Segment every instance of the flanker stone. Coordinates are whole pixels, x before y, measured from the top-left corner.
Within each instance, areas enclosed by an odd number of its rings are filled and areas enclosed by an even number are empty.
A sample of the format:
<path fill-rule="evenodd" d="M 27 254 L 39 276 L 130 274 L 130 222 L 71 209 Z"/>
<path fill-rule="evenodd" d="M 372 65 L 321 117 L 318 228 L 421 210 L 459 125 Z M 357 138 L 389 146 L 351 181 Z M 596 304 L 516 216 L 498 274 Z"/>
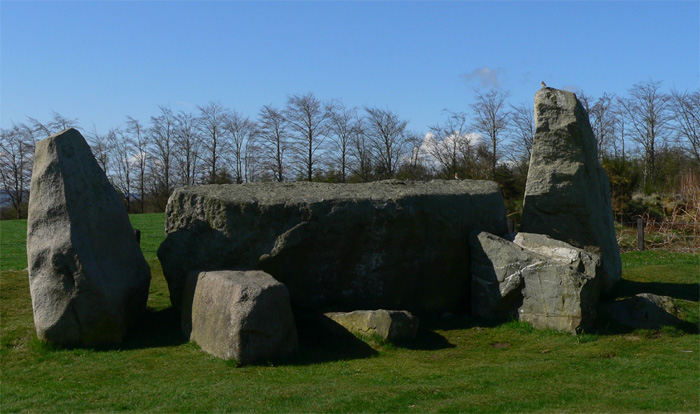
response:
<path fill-rule="evenodd" d="M 259 271 L 213 271 L 211 272 L 192 273 L 188 279 L 186 293 L 183 298 L 183 331 L 207 353 L 226 360 L 234 359 L 243 364 L 254 363 L 281 356 L 287 356 L 297 351 L 298 343 L 296 328 L 286 287 L 266 273 Z"/>
<path fill-rule="evenodd" d="M 603 274 L 602 287 L 608 292 L 621 276 L 621 261 L 614 226 L 608 177 L 598 161 L 597 145 L 589 123 L 588 115 L 574 93 L 550 88 L 542 88 L 535 94 L 535 111 L 536 129 L 525 192 L 521 230 L 525 232 L 547 235 L 600 256 Z"/>
<path fill-rule="evenodd" d="M 409 341 L 415 338 L 419 325 L 419 320 L 408 311 L 386 310 L 361 310 L 350 312 L 331 312 L 323 314 L 328 318 L 352 333 L 356 335 L 369 336 L 377 335 L 386 341 L 391 342 Z"/>
<path fill-rule="evenodd" d="M 596 256 L 562 243 L 544 239 L 545 246 L 535 245 L 536 237 L 521 236 L 520 240 L 527 240 L 528 250 L 512 242 L 486 232 L 474 232 L 471 239 L 472 249 L 472 314 L 487 318 L 505 317 L 509 315 L 530 323 L 537 328 L 549 328 L 574 333 L 589 327 L 595 321 L 600 287 L 595 272 L 595 264 L 600 261 Z M 544 247 L 553 244 L 557 247 Z"/>
<path fill-rule="evenodd" d="M 415 312 L 463 312 L 469 308 L 469 231 L 481 229 L 497 234 L 506 234 L 505 207 L 498 184 L 490 181 L 456 181 L 406 182 L 393 180 L 366 184 L 286 183 L 250 183 L 239 185 L 216 185 L 179 188 L 171 196 L 166 209 L 166 239 L 158 251 L 174 306 L 180 306 L 185 277 L 191 271 L 244 268 L 264 270 L 288 287 L 293 306 L 314 311 L 369 309 L 404 309 Z"/>
<path fill-rule="evenodd" d="M 61 345 L 101 345 L 121 342 L 127 330 L 145 311 L 150 282 L 150 271 L 137 242 L 126 211 L 119 197 L 95 159 L 81 134 L 76 129 L 68 129 L 36 143 L 28 213 L 27 248 L 30 287 L 36 331 L 39 339 Z"/>

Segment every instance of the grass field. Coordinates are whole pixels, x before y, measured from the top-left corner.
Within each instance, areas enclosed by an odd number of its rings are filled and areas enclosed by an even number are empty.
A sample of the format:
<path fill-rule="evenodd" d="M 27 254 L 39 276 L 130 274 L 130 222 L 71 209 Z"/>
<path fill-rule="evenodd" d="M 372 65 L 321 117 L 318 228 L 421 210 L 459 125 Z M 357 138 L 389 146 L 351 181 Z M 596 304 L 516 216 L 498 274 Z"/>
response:
<path fill-rule="evenodd" d="M 131 216 L 134 227 L 142 230 L 142 247 L 153 272 L 148 314 L 121 346 L 109 349 L 57 349 L 39 342 L 34 332 L 24 249 L 26 221 L 0 221 L 0 412 L 36 411 L 49 412 L 125 411 L 172 412 L 246 411 L 265 412 L 544 412 L 627 412 L 650 411 L 700 412 L 700 337 L 697 333 L 700 286 L 700 255 L 656 251 L 623 253 L 624 280 L 617 292 L 622 296 L 646 291 L 676 297 L 692 329 L 626 330 L 618 328 L 607 330 L 604 322 L 598 332 L 576 336 L 548 331 L 535 331 L 525 323 L 512 322 L 492 327 L 478 319 L 458 317 L 447 320 L 424 320 L 416 342 L 402 347 L 358 340 L 344 342 L 320 334 L 313 325 L 300 323 L 301 352 L 295 358 L 242 368 L 209 356 L 178 335 L 179 316 L 170 308 L 167 288 L 155 252 L 163 237 L 163 214 Z"/>

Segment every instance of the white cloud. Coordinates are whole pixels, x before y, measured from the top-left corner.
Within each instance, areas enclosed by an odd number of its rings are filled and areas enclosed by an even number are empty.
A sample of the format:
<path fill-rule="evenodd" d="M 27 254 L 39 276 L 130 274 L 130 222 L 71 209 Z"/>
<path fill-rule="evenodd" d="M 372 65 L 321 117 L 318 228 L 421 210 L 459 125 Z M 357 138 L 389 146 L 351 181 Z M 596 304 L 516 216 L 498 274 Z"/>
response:
<path fill-rule="evenodd" d="M 462 76 L 467 82 L 471 82 L 475 80 L 479 82 L 479 87 L 484 88 L 493 88 L 498 89 L 500 85 L 499 77 L 502 77 L 504 70 L 501 68 L 492 68 L 485 66 L 484 67 L 478 68 L 469 73 L 462 75 Z"/>
<path fill-rule="evenodd" d="M 478 146 L 483 140 L 482 136 L 476 133 L 454 134 L 445 138 L 441 143 L 437 140 L 432 132 L 425 133 L 425 135 L 423 140 L 418 148 L 413 150 L 418 152 L 417 153 L 418 158 L 427 166 L 436 170 L 443 168 L 434 154 L 439 152 L 439 148 L 450 148 L 456 141 L 458 146 L 465 144 L 467 144 L 471 147 Z"/>

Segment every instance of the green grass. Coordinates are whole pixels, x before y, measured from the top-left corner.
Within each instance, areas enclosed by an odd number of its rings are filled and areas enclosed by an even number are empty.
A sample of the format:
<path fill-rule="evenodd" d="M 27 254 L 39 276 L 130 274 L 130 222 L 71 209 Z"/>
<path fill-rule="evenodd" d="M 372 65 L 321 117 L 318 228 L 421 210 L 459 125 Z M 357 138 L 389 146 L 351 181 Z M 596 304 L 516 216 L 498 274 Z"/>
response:
<path fill-rule="evenodd" d="M 26 245 L 27 219 L 21 220 L 0 220 L 0 270 L 9 270 L 13 269 L 17 270 L 26 269 L 27 267 Z"/>
<path fill-rule="evenodd" d="M 81 412 L 91 411 L 180 412 L 359 412 L 630 412 L 650 411 L 700 412 L 700 351 L 698 334 L 675 329 L 625 331 L 615 335 L 603 331 L 576 336 L 549 331 L 537 331 L 525 323 L 513 322 L 492 326 L 471 318 L 424 320 L 416 343 L 396 347 L 371 340 L 340 340 L 320 334 L 314 325 L 302 318 L 298 324 L 302 345 L 299 355 L 291 359 L 243 368 L 211 357 L 178 335 L 179 316 L 170 308 L 166 284 L 154 252 L 163 237 L 163 215 L 132 216 L 133 226 L 142 230 L 142 246 L 152 268 L 153 278 L 146 317 L 121 346 L 109 349 L 59 349 L 40 343 L 34 334 L 26 270 L 4 270 L 0 274 L 0 411 Z M 682 292 L 673 287 L 682 284 L 685 300 L 696 311 L 699 279 L 697 256 L 658 252 L 622 254 L 626 284 L 620 292 L 628 294 L 644 291 Z M 21 240 L 22 225 L 1 223 L 4 269 L 8 240 Z M 27 262 L 21 256 L 13 263 Z"/>
<path fill-rule="evenodd" d="M 4 220 L 0 221 L 0 270 L 21 270 L 27 268 L 26 244 L 27 222 L 26 220 Z M 141 230 L 141 245 L 144 255 L 147 260 L 155 259 L 157 250 L 159 246 L 165 238 L 164 227 L 164 213 L 152 213 L 148 214 L 138 214 L 130 215 L 133 228 Z"/>
<path fill-rule="evenodd" d="M 164 223 L 164 213 L 150 213 L 148 214 L 136 214 L 130 215 L 131 222 L 134 229 L 139 229 L 141 232 L 141 246 L 146 260 L 157 259 L 156 253 L 158 248 L 165 238 Z"/>

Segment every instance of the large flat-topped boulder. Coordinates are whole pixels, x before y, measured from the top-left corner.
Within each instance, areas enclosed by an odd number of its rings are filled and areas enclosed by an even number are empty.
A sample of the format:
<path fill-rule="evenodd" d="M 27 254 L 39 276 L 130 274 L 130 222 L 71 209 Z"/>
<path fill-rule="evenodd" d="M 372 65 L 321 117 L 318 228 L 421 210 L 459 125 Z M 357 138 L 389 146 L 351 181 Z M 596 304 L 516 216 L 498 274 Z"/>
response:
<path fill-rule="evenodd" d="M 180 188 L 171 196 L 166 209 L 166 238 L 158 252 L 169 287 L 173 304 L 179 307 L 185 278 L 190 271 L 242 268 L 264 270 L 287 286 L 294 306 L 327 311 L 382 308 L 437 312 L 467 310 L 469 299 L 469 232 L 474 229 L 482 229 L 497 234 L 506 234 L 505 206 L 497 183 L 488 181 L 456 181 L 406 182 L 394 180 L 367 184 L 284 183 L 254 183 L 238 185 L 220 185 Z"/>
<path fill-rule="evenodd" d="M 586 111 L 573 93 L 550 88 L 542 88 L 535 94 L 535 109 L 536 129 L 525 192 L 521 229 L 526 232 L 544 234 L 599 255 L 603 273 L 603 288 L 607 291 L 621 278 L 621 261 L 614 226 L 608 177 L 598 161 L 597 146 Z"/>
<path fill-rule="evenodd" d="M 145 311 L 150 282 L 150 271 L 137 242 L 126 211 L 119 197 L 95 159 L 81 134 L 76 129 L 69 129 L 38 142 L 36 146 L 28 213 L 27 248 L 30 287 L 35 325 L 39 339 L 63 345 L 95 345 L 119 343 L 128 329 Z"/>

